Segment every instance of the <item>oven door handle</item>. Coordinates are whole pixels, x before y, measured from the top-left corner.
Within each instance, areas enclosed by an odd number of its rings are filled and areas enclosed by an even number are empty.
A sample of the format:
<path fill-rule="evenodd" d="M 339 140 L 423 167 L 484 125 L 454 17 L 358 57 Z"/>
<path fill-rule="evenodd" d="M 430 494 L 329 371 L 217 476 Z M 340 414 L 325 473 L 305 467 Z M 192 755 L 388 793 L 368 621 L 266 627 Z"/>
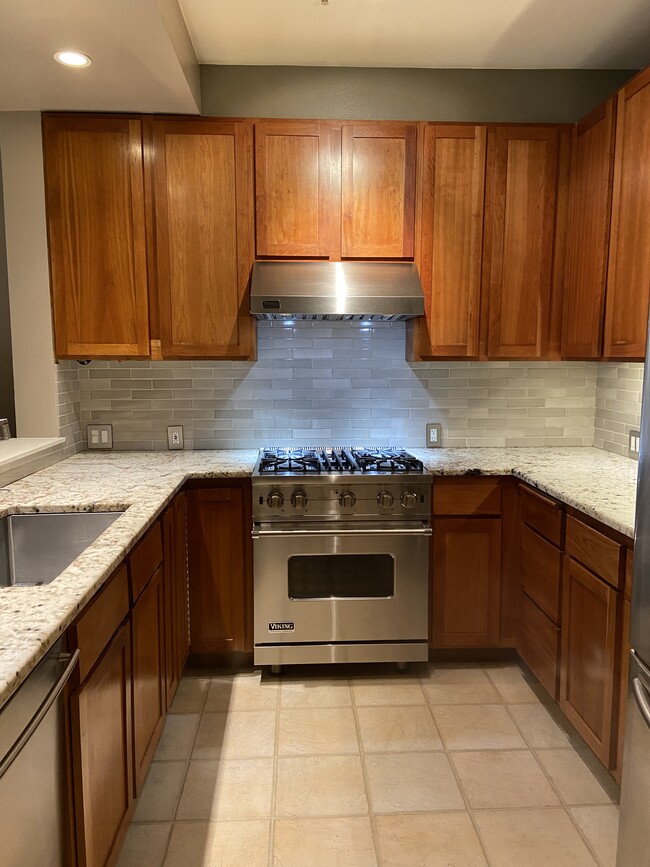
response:
<path fill-rule="evenodd" d="M 366 536 L 432 536 L 432 527 L 424 527 L 416 529 L 368 529 L 352 530 L 330 529 L 280 530 L 264 530 L 253 527 L 252 538 L 269 537 L 297 537 L 316 536 L 320 537 L 327 536 L 353 536 L 357 537 Z"/>

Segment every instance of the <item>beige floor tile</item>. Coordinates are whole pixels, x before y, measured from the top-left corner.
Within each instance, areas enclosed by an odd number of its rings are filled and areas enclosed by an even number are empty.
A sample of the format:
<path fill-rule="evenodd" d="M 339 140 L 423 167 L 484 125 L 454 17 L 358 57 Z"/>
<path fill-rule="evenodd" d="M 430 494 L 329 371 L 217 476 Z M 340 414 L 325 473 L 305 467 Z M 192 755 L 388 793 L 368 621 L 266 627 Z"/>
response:
<path fill-rule="evenodd" d="M 183 677 L 180 681 L 169 712 L 172 713 L 201 713 L 206 695 L 210 684 L 211 678 L 205 677 Z"/>
<path fill-rule="evenodd" d="M 510 666 L 505 665 L 501 666 L 489 667 L 487 670 L 488 675 L 496 687 L 503 699 L 507 703 L 518 703 L 523 702 L 532 703 L 539 700 L 526 680 L 520 668 L 515 665 Z"/>
<path fill-rule="evenodd" d="M 470 664 L 438 664 L 430 663 L 428 671 L 426 676 L 421 678 L 422 683 L 451 684 L 489 684 L 489 680 L 483 668 Z"/>
<path fill-rule="evenodd" d="M 209 712 L 235 710 L 256 710 L 273 709 L 277 708 L 280 687 L 278 681 L 260 677 L 262 672 L 254 671 L 227 677 L 212 678 L 208 691 L 204 711 Z"/>
<path fill-rule="evenodd" d="M 485 682 L 463 683 L 428 681 L 422 681 L 422 687 L 428 702 L 433 705 L 470 704 L 479 704 L 500 703 L 502 698 L 486 678 Z"/>
<path fill-rule="evenodd" d="M 177 812 L 177 820 L 205 821 L 223 819 L 265 818 L 270 817 L 271 808 L 273 776 L 273 759 L 262 758 L 225 761 L 191 761 Z"/>
<path fill-rule="evenodd" d="M 212 823 L 176 823 L 173 827 L 164 867 L 267 867 L 270 829 L 270 821 L 247 820 L 234 822 L 225 821 Z"/>
<path fill-rule="evenodd" d="M 560 748 L 569 746 L 569 737 L 553 719 L 542 703 L 528 704 L 510 704 L 509 709 L 523 735 L 534 748 Z"/>
<path fill-rule="evenodd" d="M 615 867 L 619 816 L 619 809 L 617 805 L 572 807 L 569 811 L 585 836 L 603 867 Z"/>
<path fill-rule="evenodd" d="M 183 760 L 189 757 L 195 737 L 199 721 L 199 714 L 174 714 L 167 717 L 164 728 L 155 756 L 156 760 Z"/>
<path fill-rule="evenodd" d="M 511 749 L 525 748 L 526 744 L 514 723 L 502 705 L 458 705 L 456 706 L 433 706 L 433 715 L 444 742 L 449 750 Z"/>
<path fill-rule="evenodd" d="M 431 811 L 464 809 L 464 803 L 447 756 L 443 753 L 402 753 L 398 754 L 372 754 L 364 756 L 372 808 L 376 813 Z"/>
<path fill-rule="evenodd" d="M 357 712 L 364 751 L 373 752 L 428 751 L 442 749 L 442 744 L 429 708 L 422 706 L 400 706 L 396 707 L 358 707 Z"/>
<path fill-rule="evenodd" d="M 359 706 L 408 705 L 425 704 L 425 698 L 418 679 L 378 678 L 353 681 L 352 688 L 355 704 Z"/>
<path fill-rule="evenodd" d="M 264 710 L 221 713 L 204 713 L 200 721 L 192 757 L 196 759 L 218 759 L 249 758 L 274 755 L 276 710 Z"/>
<path fill-rule="evenodd" d="M 421 813 L 413 815 L 384 815 L 376 817 L 376 826 L 382 867 L 450 867 L 488 867 L 477 835 L 468 813 Z"/>
<path fill-rule="evenodd" d="M 540 761 L 549 774 L 557 791 L 565 802 L 570 805 L 606 804 L 611 803 L 611 799 L 575 750 L 570 749 L 539 750 L 537 754 Z"/>
<path fill-rule="evenodd" d="M 283 709 L 279 712 L 278 729 L 278 755 L 286 755 L 356 754 L 360 752 L 354 715 L 352 708 L 301 708 L 299 709 Z"/>
<path fill-rule="evenodd" d="M 277 764 L 276 803 L 276 815 L 280 817 L 341 816 L 368 813 L 368 807 L 360 758 L 356 756 L 311 756 L 312 757 L 279 758 Z"/>
<path fill-rule="evenodd" d="M 450 755 L 472 809 L 507 807 L 557 806 L 560 802 L 532 753 L 524 750 L 503 751 L 490 750 L 470 752 L 456 752 Z"/>
<path fill-rule="evenodd" d="M 275 823 L 273 864 L 277 867 L 339 867 L 373 867 L 377 864 L 369 816 L 340 818 L 277 819 Z"/>
<path fill-rule="evenodd" d="M 151 764 L 142 792 L 137 800 L 134 818 L 134 822 L 151 822 L 172 821 L 180 795 L 184 778 L 186 765 L 185 761 L 162 762 L 156 761 Z"/>
<path fill-rule="evenodd" d="M 117 867 L 157 867 L 162 866 L 171 826 L 168 822 L 154 824 L 132 824 L 129 828 L 117 863 Z"/>
<path fill-rule="evenodd" d="M 305 680 L 287 681 L 283 680 L 280 689 L 280 703 L 282 708 L 303 707 L 343 707 L 352 705 L 351 690 L 347 679 L 315 680 Z"/>
<path fill-rule="evenodd" d="M 565 810 L 558 808 L 545 809 L 482 811 L 473 814 L 486 848 L 491 867 L 562 867 L 598 867 Z"/>

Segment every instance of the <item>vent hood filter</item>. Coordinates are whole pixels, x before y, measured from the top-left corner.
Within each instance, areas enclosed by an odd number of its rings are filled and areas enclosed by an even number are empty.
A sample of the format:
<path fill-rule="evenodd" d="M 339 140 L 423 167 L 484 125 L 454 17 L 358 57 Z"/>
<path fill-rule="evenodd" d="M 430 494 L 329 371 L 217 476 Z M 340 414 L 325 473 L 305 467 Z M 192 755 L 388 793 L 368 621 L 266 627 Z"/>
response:
<path fill-rule="evenodd" d="M 424 296 L 417 269 L 414 263 L 360 262 L 275 262 L 263 261 L 253 263 L 251 291 L 251 314 L 259 319 L 271 319 L 400 321 L 424 314 Z"/>

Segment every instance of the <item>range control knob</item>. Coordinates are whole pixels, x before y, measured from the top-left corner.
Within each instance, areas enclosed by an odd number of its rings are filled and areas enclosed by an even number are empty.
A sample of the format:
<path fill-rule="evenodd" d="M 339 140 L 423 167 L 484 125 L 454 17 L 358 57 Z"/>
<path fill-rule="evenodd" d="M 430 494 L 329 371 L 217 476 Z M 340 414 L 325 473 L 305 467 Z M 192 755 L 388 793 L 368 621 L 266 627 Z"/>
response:
<path fill-rule="evenodd" d="M 308 499 L 307 495 L 302 491 L 297 491 L 292 494 L 291 499 L 291 503 L 294 508 L 299 509 L 303 509 L 307 506 Z"/>
<path fill-rule="evenodd" d="M 355 505 L 356 501 L 356 496 L 353 492 L 349 491 L 344 491 L 339 497 L 339 502 L 342 508 L 351 508 Z"/>
<path fill-rule="evenodd" d="M 377 502 L 380 507 L 385 509 L 391 507 L 394 502 L 394 498 L 393 494 L 388 491 L 381 491 L 377 497 Z"/>
<path fill-rule="evenodd" d="M 409 509 L 414 508 L 417 504 L 418 499 L 417 495 L 413 492 L 404 492 L 401 497 L 401 503 L 404 508 Z"/>
<path fill-rule="evenodd" d="M 284 496 L 280 492 L 276 491 L 272 491 L 267 498 L 267 503 L 269 507 L 273 509 L 277 509 L 282 507 L 284 503 Z"/>

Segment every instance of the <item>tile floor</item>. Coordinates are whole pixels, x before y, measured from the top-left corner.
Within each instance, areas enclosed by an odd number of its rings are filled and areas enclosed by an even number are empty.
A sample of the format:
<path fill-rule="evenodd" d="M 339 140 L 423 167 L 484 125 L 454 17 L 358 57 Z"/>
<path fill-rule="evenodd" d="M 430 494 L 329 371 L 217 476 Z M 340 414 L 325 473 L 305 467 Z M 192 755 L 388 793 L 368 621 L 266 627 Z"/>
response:
<path fill-rule="evenodd" d="M 564 728 L 554 707 L 545 708 L 543 691 L 516 664 L 442 665 L 429 664 L 399 675 L 382 668 L 360 674 L 331 669 L 308 672 L 295 668 L 278 680 L 258 671 L 229 676 L 189 676 L 183 677 L 122 851 L 119 867 L 360 867 L 375 865 L 416 867 L 614 867 L 618 812 L 616 787 L 568 726 Z"/>

